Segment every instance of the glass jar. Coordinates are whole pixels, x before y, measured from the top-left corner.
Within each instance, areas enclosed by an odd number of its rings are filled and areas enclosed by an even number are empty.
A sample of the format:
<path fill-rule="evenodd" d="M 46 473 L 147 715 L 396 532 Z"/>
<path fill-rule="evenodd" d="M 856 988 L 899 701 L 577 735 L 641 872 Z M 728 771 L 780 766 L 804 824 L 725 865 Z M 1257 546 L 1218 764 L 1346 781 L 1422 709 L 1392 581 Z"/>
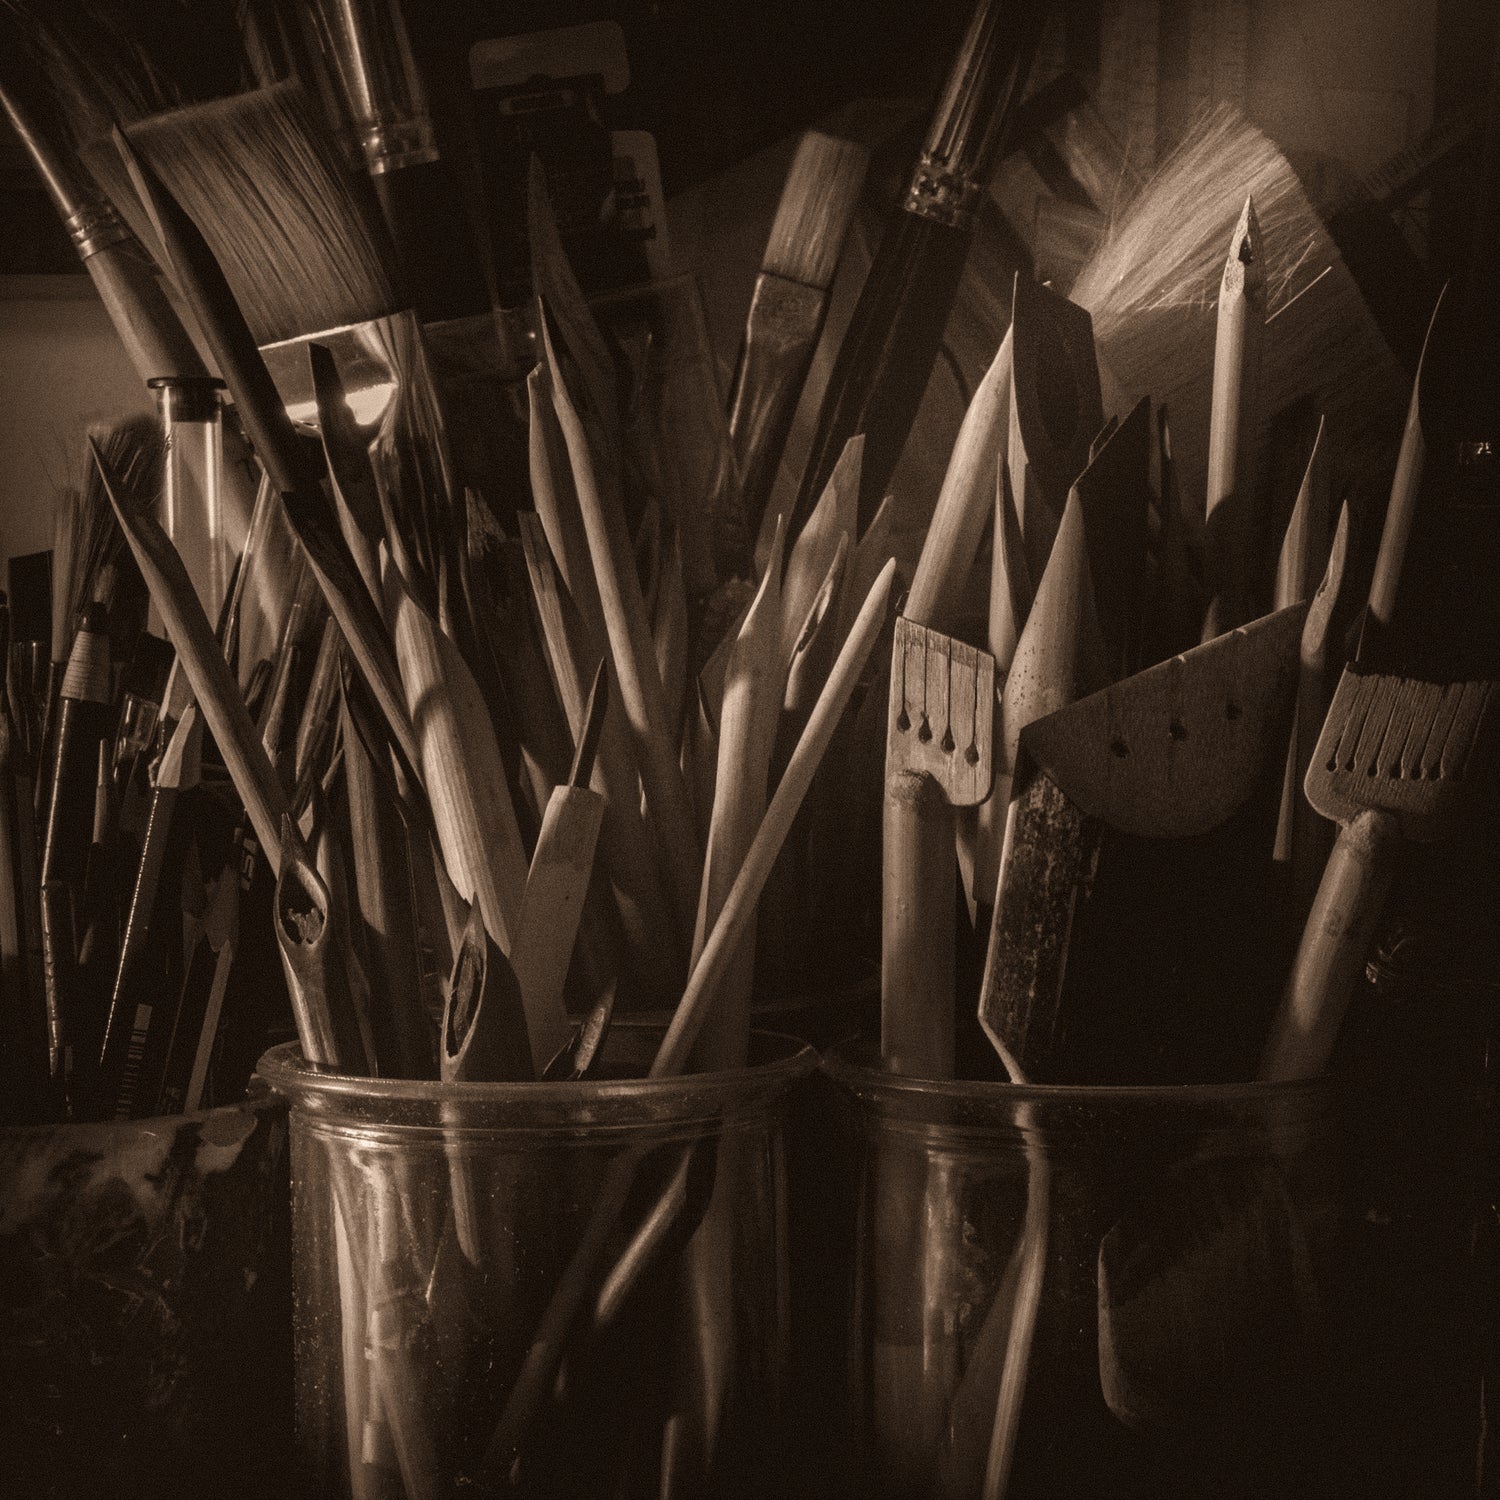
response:
<path fill-rule="evenodd" d="M 834 1050 L 824 1066 L 842 1101 L 849 1148 L 851 1288 L 843 1462 L 858 1476 L 853 1492 L 878 1497 L 1151 1497 L 1326 1496 L 1340 1489 L 1337 1276 L 1342 1229 L 1336 1094 L 1326 1082 L 1188 1087 L 1021 1087 L 989 1082 L 934 1082 L 886 1075 L 849 1050 Z"/>
<path fill-rule="evenodd" d="M 315 1493 L 328 1496 L 442 1496 L 495 1492 L 547 1495 L 771 1494 L 779 1483 L 789 1342 L 783 1118 L 791 1087 L 813 1070 L 816 1055 L 794 1040 L 758 1035 L 748 1069 L 654 1080 L 643 1078 L 661 1031 L 622 1023 L 611 1030 L 601 1079 L 567 1083 L 463 1084 L 357 1079 L 314 1071 L 291 1046 L 267 1053 L 260 1070 L 291 1101 L 298 1450 Z"/>

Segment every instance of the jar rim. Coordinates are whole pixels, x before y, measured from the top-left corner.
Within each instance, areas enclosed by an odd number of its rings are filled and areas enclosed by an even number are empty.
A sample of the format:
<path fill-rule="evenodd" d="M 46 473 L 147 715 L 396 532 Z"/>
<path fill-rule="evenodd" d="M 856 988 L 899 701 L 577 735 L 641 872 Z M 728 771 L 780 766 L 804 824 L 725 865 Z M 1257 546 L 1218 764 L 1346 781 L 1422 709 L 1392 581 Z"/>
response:
<path fill-rule="evenodd" d="M 752 1032 L 752 1062 L 743 1068 L 652 1078 L 646 1076 L 539 1082 L 441 1082 L 434 1080 L 370 1078 L 322 1069 L 305 1061 L 296 1042 L 273 1047 L 261 1058 L 257 1072 L 295 1105 L 306 1103 L 327 1110 L 353 1109 L 365 1114 L 386 1106 L 444 1106 L 544 1126 L 600 1116 L 599 1123 L 696 1118 L 731 1105 L 738 1108 L 778 1097 L 817 1068 L 817 1052 L 799 1039 L 772 1032 Z M 611 1030 L 641 1038 L 660 1034 L 664 1028 L 621 1020 Z"/>
<path fill-rule="evenodd" d="M 1314 1102 L 1328 1099 L 1338 1092 L 1338 1080 L 1325 1075 L 1312 1078 L 1282 1081 L 1255 1080 L 1192 1084 L 1098 1084 L 1014 1083 L 998 1080 L 929 1079 L 892 1073 L 861 1057 L 868 1057 L 868 1044 L 854 1041 L 834 1045 L 823 1052 L 820 1072 L 852 1094 L 865 1101 L 915 1104 L 923 1099 L 1003 1109 L 1026 1103 L 1072 1105 L 1094 1102 L 1118 1107 L 1221 1107 L 1277 1100 Z"/>

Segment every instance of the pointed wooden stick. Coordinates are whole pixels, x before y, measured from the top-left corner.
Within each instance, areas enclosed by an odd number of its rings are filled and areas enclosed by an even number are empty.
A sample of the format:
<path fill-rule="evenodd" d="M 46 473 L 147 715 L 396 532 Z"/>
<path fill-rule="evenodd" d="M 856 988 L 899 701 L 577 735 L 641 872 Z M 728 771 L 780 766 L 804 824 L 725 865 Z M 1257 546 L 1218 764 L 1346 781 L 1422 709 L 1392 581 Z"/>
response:
<path fill-rule="evenodd" d="M 560 375 L 543 312 L 542 340 L 552 384 L 553 406 L 566 443 L 598 587 L 616 675 L 651 816 L 657 826 L 665 850 L 676 915 L 683 931 L 692 930 L 702 861 L 674 741 L 669 741 L 666 704 L 624 519 L 614 498 L 605 496 L 596 479 L 593 456 L 583 424 Z"/>
<path fill-rule="evenodd" d="M 722 907 L 692 973 L 649 1073 L 654 1078 L 680 1071 L 707 1017 L 740 939 L 754 913 L 761 892 L 822 757 L 888 616 L 895 589 L 894 559 L 881 572 L 864 603 Z"/>
<path fill-rule="evenodd" d="M 970 402 L 953 449 L 904 608 L 907 619 L 950 634 L 956 626 L 957 603 L 979 547 L 998 485 L 997 473 L 1008 437 L 1011 402 L 1011 334 L 1008 329 L 995 357 Z"/>
<path fill-rule="evenodd" d="M 148 515 L 129 512 L 120 504 L 103 453 L 90 441 L 109 499 L 208 725 L 273 871 L 278 870 L 282 817 L 289 812 L 288 799 L 267 758 L 238 687 L 221 654 L 190 579 L 160 525 Z"/>
<path fill-rule="evenodd" d="M 785 685 L 780 560 L 785 533 L 779 527 L 772 548 L 772 560 L 737 638 L 729 666 L 719 726 L 716 783 L 704 875 L 694 939 L 693 960 L 696 964 L 766 810 L 768 780 Z M 753 912 L 722 982 L 716 1007 L 693 1052 L 698 1069 L 711 1070 L 744 1067 L 748 1053 L 754 958 L 754 917 Z"/>

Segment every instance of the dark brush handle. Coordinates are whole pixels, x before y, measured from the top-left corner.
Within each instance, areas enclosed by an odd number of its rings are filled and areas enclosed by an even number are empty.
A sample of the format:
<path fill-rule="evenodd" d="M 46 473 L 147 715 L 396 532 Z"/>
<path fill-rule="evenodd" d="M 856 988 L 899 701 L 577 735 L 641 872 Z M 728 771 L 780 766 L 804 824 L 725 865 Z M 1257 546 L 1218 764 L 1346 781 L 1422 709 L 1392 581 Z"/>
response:
<path fill-rule="evenodd" d="M 480 258 L 474 248 L 474 236 L 456 184 L 441 159 L 413 164 L 374 174 L 372 180 L 382 213 L 393 240 L 402 276 L 421 322 L 437 322 L 489 312 L 490 300 Z"/>

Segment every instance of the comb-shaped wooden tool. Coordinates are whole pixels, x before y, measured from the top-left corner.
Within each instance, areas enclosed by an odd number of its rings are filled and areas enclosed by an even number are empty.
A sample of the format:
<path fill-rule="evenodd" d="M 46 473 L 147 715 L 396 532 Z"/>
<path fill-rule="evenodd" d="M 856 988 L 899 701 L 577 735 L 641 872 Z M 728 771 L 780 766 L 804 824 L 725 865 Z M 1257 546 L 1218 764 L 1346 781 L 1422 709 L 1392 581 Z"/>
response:
<path fill-rule="evenodd" d="M 1022 759 L 1031 771 L 1013 801 L 979 1006 L 980 1022 L 1014 1077 L 1045 1081 L 1068 1028 L 1063 993 L 1074 916 L 1087 904 L 1106 830 L 1156 839 L 1192 837 L 1220 826 L 1248 800 L 1281 747 L 1297 677 L 1298 647 L 1306 606 L 1301 603 L 1232 632 L 1029 724 L 1021 732 Z"/>
<path fill-rule="evenodd" d="M 995 663 L 989 654 L 900 617 L 895 623 L 888 721 L 883 837 L 882 1052 L 887 1068 L 928 1078 L 948 1076 L 953 1069 L 956 865 L 952 808 L 978 805 L 988 794 L 991 786 Z"/>
<path fill-rule="evenodd" d="M 1326 1065 L 1397 867 L 1402 841 L 1439 842 L 1449 837 L 1472 808 L 1485 759 L 1492 747 L 1497 683 L 1483 680 L 1441 684 L 1350 668 L 1343 672 L 1307 774 L 1304 790 L 1314 809 L 1342 825 L 1308 918 L 1261 1065 L 1261 1078 L 1278 1081 L 1317 1075 Z"/>

